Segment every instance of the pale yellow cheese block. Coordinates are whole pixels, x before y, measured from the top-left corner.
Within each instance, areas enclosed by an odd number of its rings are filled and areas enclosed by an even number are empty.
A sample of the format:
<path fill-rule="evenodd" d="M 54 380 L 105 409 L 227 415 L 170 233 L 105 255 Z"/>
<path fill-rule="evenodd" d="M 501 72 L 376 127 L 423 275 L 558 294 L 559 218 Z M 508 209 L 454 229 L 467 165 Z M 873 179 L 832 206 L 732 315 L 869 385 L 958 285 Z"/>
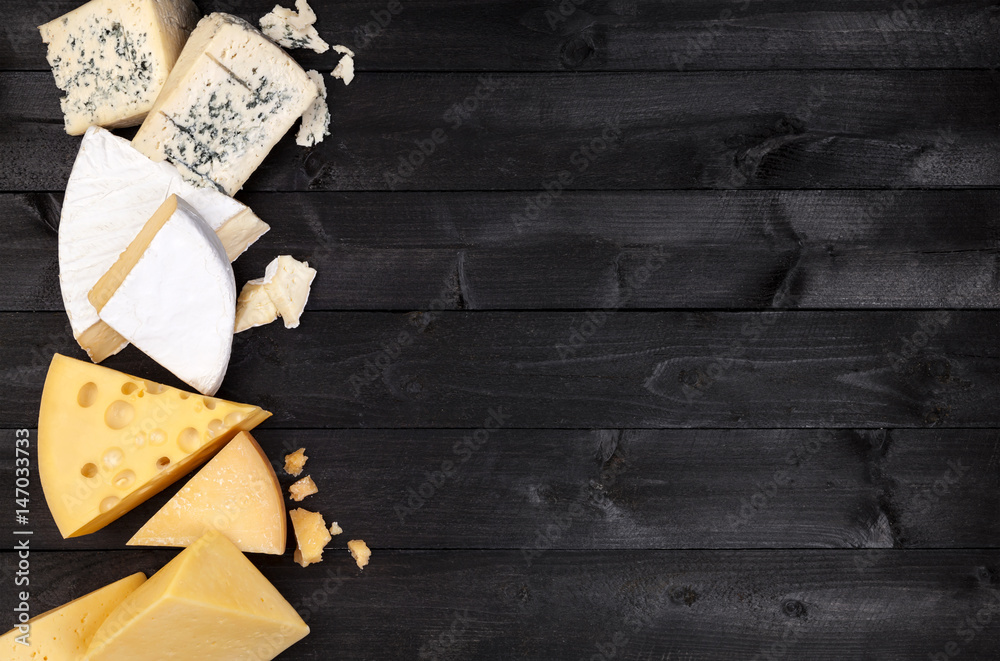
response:
<path fill-rule="evenodd" d="M 82 658 L 95 633 L 108 616 L 123 600 L 147 579 L 143 573 L 136 573 L 35 617 L 26 623 L 27 631 L 17 628 L 0 637 L 0 655 L 12 661 L 77 661 Z M 18 639 L 28 643 L 23 644 Z"/>
<path fill-rule="evenodd" d="M 53 358 L 43 390 L 38 425 L 39 474 L 48 506 L 63 537 L 75 537 L 99 530 L 202 463 L 239 432 L 250 430 L 271 415 L 262 408 L 189 393 L 103 367 L 56 354 Z"/>
<path fill-rule="evenodd" d="M 294 552 L 294 560 L 303 567 L 322 561 L 323 548 L 333 539 L 327 528 L 322 514 L 299 508 L 289 511 L 292 520 L 297 546 Z"/>
<path fill-rule="evenodd" d="M 211 531 L 181 553 L 129 596 L 108 618 L 95 635 L 86 655 L 86 661 L 161 661 L 166 658 L 188 661 L 252 659 L 256 661 L 269 661 L 309 633 L 309 628 L 295 610 L 241 552 L 221 533 Z"/>
<path fill-rule="evenodd" d="M 128 545 L 141 546 L 189 546 L 211 529 L 218 530 L 244 552 L 283 554 L 286 546 L 286 515 L 281 488 L 272 466 L 261 448 L 249 433 L 241 432 L 210 461 L 179 491 L 129 540 Z"/>

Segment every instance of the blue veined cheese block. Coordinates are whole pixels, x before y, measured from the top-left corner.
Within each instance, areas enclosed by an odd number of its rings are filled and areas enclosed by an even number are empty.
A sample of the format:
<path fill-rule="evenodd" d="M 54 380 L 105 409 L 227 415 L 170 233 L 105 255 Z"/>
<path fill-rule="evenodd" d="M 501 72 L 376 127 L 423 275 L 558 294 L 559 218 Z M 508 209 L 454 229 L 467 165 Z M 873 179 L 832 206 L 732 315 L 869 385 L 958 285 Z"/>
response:
<path fill-rule="evenodd" d="M 200 14 L 191 0 L 94 0 L 38 28 L 48 48 L 47 57 L 57 85 L 64 93 L 61 103 L 67 133 L 81 136 L 89 126 L 120 127 L 139 125 L 152 107 Z"/>
<path fill-rule="evenodd" d="M 239 190 L 274 146 L 320 95 L 318 88 L 302 68 L 280 47 L 247 22 L 225 13 L 214 13 L 202 19 L 190 37 L 154 106 L 133 140 L 133 147 L 155 161 L 169 160 L 190 179 L 204 181 L 231 195 Z"/>

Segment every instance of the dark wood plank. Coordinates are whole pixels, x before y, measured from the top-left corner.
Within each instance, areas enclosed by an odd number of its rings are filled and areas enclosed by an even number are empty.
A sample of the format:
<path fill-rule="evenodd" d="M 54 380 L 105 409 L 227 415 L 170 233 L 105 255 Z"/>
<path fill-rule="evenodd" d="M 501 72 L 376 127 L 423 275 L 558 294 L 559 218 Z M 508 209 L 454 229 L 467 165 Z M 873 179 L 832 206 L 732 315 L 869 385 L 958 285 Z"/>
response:
<path fill-rule="evenodd" d="M 996 280 L 1000 221 L 1000 192 L 968 191 L 777 191 L 633 193 L 568 193 L 538 221 L 519 228 L 508 219 L 523 199 L 520 193 L 333 193 L 249 194 L 245 199 L 274 229 L 234 264 L 238 283 L 258 277 L 275 254 L 289 253 L 319 269 L 309 302 L 313 310 L 376 309 L 425 309 L 432 304 L 447 309 L 674 308 L 1000 308 L 1000 289 Z M 10 311 L 62 310 L 55 243 L 60 196 L 56 194 L 0 194 L 0 223 L 9 229 L 0 250 L 0 262 L 18 264 L 18 277 L 0 291 L 0 309 Z"/>
<path fill-rule="evenodd" d="M 741 0 L 638 0 L 631 2 L 575 2 L 562 5 L 555 1 L 467 1 L 457 5 L 446 0 L 401 0 L 397 5 L 385 0 L 313 0 L 319 32 L 331 43 L 343 43 L 356 50 L 360 71 L 413 70 L 517 70 L 521 71 L 626 70 L 973 68 L 1000 61 L 1000 36 L 990 0 L 928 0 L 910 5 L 887 0 L 745 2 Z M 6 69 L 46 69 L 45 52 L 35 27 L 80 5 L 79 0 L 52 0 L 26 5 L 16 0 L 3 0 L 0 10 L 7 17 L 0 39 L 0 66 Z M 231 11 L 254 23 L 275 4 L 273 0 L 198 0 L 202 12 Z M 292 54 L 306 66 L 331 70 L 336 56 L 296 50 Z"/>
<path fill-rule="evenodd" d="M 380 522 L 379 545 L 390 548 L 431 549 L 545 549 L 809 548 L 904 548 L 997 547 L 1000 534 L 1000 434 L 994 430 L 764 430 L 742 431 L 706 430 L 498 430 L 479 440 L 463 430 L 362 430 L 306 431 L 265 429 L 255 433 L 285 487 L 296 479 L 283 472 L 283 456 L 302 446 L 310 458 L 306 469 L 321 490 L 301 504 L 350 530 Z M 101 532 L 63 541 L 45 507 L 37 474 L 32 474 L 32 546 L 37 550 L 120 549 L 181 485 L 155 497 Z M 14 452 L 0 459 L 0 483 L 14 484 Z M 13 519 L 2 518 L 0 534 L 11 538 Z M 13 429 L 1 433 L 13 440 Z"/>
<path fill-rule="evenodd" d="M 359 77 L 349 88 L 332 87 L 333 135 L 313 149 L 300 149 L 288 135 L 248 183 L 247 190 L 525 190 L 521 224 L 532 223 L 531 198 L 551 190 L 543 205 L 560 204 L 558 189 L 907 188 L 1000 186 L 1000 87 L 987 71 L 880 72 L 794 72 L 671 74 L 454 74 L 374 73 Z M 45 72 L 0 73 L 0 151 L 0 191 L 63 190 L 80 139 L 64 135 L 56 88 Z M 460 117 L 453 108 L 467 100 L 476 111 Z"/>
<path fill-rule="evenodd" d="M 376 523 L 362 534 L 374 549 L 371 565 L 359 573 L 340 541 L 328 549 L 323 565 L 302 569 L 288 557 L 254 557 L 258 566 L 311 625 L 312 634 L 279 658 L 283 661 L 345 659 L 473 658 L 478 659 L 587 659 L 615 648 L 615 659 L 728 659 L 805 658 L 813 660 L 874 659 L 885 661 L 950 658 L 944 650 L 961 651 L 963 659 L 992 659 L 1000 639 L 995 610 L 999 600 L 997 551 L 880 552 L 870 556 L 854 552 L 804 551 L 547 552 L 527 564 L 518 551 L 400 552 L 380 549 Z M 153 571 L 172 554 L 124 552 L 41 553 L 32 556 L 32 606 L 35 613 L 137 570 Z M 15 590 L 3 590 L 0 606 L 12 613 Z M 0 554 L 0 565 L 10 570 L 15 560 L 13 552 Z"/>
<path fill-rule="evenodd" d="M 329 427 L 480 427 L 495 408 L 511 416 L 504 426 L 521 428 L 794 427 L 998 427 L 996 401 L 1000 396 L 1000 311 L 695 313 L 689 312 L 442 312 L 435 315 L 307 312 L 296 331 L 274 324 L 238 335 L 221 397 L 260 404 L 275 413 L 271 426 L 302 428 Z M 32 426 L 48 362 L 55 350 L 78 356 L 63 313 L 0 314 L 1 418 L 9 426 Z M 105 362 L 109 367 L 171 383 L 178 382 L 132 347 Z"/>

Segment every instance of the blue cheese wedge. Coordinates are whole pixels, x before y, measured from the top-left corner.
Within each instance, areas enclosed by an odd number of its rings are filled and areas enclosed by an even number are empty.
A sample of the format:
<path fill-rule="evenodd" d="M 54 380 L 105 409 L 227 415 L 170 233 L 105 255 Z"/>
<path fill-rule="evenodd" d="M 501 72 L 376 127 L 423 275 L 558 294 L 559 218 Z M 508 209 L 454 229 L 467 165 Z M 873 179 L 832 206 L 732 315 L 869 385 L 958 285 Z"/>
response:
<path fill-rule="evenodd" d="M 152 109 L 133 140 L 132 146 L 154 161 L 169 160 L 192 181 L 212 185 L 230 195 L 238 191 L 280 139 L 305 112 L 320 94 L 316 85 L 305 72 L 285 51 L 244 20 L 224 13 L 214 13 L 202 19 L 191 35 Z"/>
<path fill-rule="evenodd" d="M 64 93 L 61 103 L 66 131 L 73 136 L 83 134 L 89 126 L 122 127 L 139 125 L 152 107 L 200 14 L 191 0 L 94 0 L 38 28 L 47 46 L 47 57 L 57 85 Z"/>
<path fill-rule="evenodd" d="M 184 180 L 176 168 L 165 162 L 155 163 L 131 147 L 128 141 L 98 127 L 92 127 L 85 134 L 68 182 L 60 218 L 58 255 L 62 296 L 74 336 L 93 361 L 98 363 L 127 346 L 128 342 L 104 323 L 88 299 L 88 294 L 97 281 L 104 275 L 156 211 L 172 193 L 181 195 L 214 230 L 224 246 L 229 259 L 234 260 L 270 228 L 247 207 L 215 189 L 196 187 Z"/>
<path fill-rule="evenodd" d="M 100 316 L 109 326 L 183 381 L 205 395 L 214 395 L 221 385 L 229 363 L 233 336 L 236 293 L 233 271 L 220 240 L 192 206 L 172 194 L 153 215 L 111 268 L 95 285 L 88 297 Z"/>
<path fill-rule="evenodd" d="M 263 33 L 285 48 L 296 49 L 311 49 L 318 53 L 323 53 L 329 50 L 330 46 L 319 35 L 314 25 L 317 19 L 314 12 L 306 0 L 295 0 L 296 11 L 276 5 L 272 11 L 261 18 L 259 23 Z"/>
<path fill-rule="evenodd" d="M 331 120 L 327 99 L 327 90 L 321 74 L 314 70 L 308 70 L 307 74 L 320 90 L 320 94 L 302 117 L 302 122 L 296 137 L 296 144 L 305 147 L 310 147 L 322 142 L 325 137 L 330 134 L 329 128 Z"/>

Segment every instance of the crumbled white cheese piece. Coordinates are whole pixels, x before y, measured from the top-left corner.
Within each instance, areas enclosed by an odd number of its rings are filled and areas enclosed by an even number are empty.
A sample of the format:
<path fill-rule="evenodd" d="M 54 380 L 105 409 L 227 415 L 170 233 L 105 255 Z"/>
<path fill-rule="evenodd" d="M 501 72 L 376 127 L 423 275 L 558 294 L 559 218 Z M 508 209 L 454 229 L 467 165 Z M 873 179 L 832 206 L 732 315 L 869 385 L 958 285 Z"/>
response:
<path fill-rule="evenodd" d="M 343 533 L 343 530 L 336 521 L 331 524 L 330 531 L 331 535 L 335 536 Z"/>
<path fill-rule="evenodd" d="M 323 141 L 324 137 L 330 134 L 329 129 L 331 118 L 327 102 L 327 94 L 326 87 L 321 74 L 314 70 L 308 70 L 307 74 L 316 84 L 320 93 L 314 102 L 306 111 L 302 117 L 302 121 L 296 137 L 296 144 L 305 147 L 310 147 Z"/>
<path fill-rule="evenodd" d="M 333 77 L 344 81 L 345 86 L 350 84 L 355 77 L 354 68 L 354 53 L 347 47 L 340 45 L 334 45 L 333 50 L 344 55 L 331 73 Z"/>
<path fill-rule="evenodd" d="M 303 49 L 308 48 L 318 53 L 323 53 L 329 50 L 330 46 L 319 35 L 314 25 L 317 19 L 315 13 L 308 4 L 307 0 L 295 0 L 296 11 L 276 5 L 272 11 L 261 18 L 259 23 L 264 34 L 285 48 Z"/>

